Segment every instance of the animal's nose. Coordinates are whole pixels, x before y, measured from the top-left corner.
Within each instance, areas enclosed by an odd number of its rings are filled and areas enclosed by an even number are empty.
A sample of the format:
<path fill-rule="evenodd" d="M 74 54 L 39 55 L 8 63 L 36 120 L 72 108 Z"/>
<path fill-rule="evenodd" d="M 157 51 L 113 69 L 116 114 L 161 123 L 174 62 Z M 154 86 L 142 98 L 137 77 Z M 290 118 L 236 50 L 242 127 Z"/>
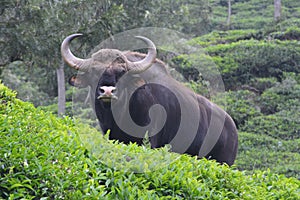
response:
<path fill-rule="evenodd" d="M 113 96 L 114 92 L 116 91 L 116 87 L 112 86 L 102 86 L 101 88 L 100 86 L 100 90 L 101 96 L 105 96 L 109 97 Z"/>

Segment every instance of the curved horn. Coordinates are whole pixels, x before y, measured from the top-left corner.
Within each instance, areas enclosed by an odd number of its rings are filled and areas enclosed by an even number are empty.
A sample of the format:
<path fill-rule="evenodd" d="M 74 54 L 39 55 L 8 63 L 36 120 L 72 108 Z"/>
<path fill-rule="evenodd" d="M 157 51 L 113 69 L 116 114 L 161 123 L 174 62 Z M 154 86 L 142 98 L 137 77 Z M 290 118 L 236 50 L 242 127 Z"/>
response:
<path fill-rule="evenodd" d="M 83 34 L 78 33 L 76 34 L 72 34 L 65 38 L 61 45 L 61 53 L 62 57 L 67 64 L 71 67 L 76 69 L 77 70 L 86 72 L 87 70 L 88 72 L 88 64 L 91 59 L 84 59 L 78 58 L 75 56 L 74 56 L 69 47 L 70 42 L 75 38 L 82 36 Z"/>
<path fill-rule="evenodd" d="M 149 39 L 145 37 L 141 36 L 135 36 L 135 37 L 144 41 L 148 46 L 148 53 L 144 59 L 140 61 L 134 62 L 129 62 L 129 72 L 135 74 L 141 73 L 145 71 L 149 68 L 150 68 L 153 62 L 155 61 L 157 52 L 156 51 L 156 47 L 154 43 Z"/>

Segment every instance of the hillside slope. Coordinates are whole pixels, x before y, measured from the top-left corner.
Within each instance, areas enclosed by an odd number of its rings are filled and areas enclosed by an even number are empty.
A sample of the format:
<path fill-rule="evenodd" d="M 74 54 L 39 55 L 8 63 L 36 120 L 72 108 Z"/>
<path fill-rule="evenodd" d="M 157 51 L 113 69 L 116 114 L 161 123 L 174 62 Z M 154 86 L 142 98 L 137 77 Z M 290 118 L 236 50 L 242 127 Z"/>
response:
<path fill-rule="evenodd" d="M 281 1 L 281 18 L 279 23 L 274 22 L 274 1 L 266 0 L 231 0 L 231 7 L 232 10 L 231 15 L 231 23 L 229 28 L 226 22 L 227 22 L 227 11 L 228 7 L 227 0 L 208 0 L 212 8 L 212 12 L 211 25 L 213 30 L 217 30 L 234 29 L 238 30 L 245 29 L 252 29 L 259 30 L 268 29 L 270 30 L 279 29 L 284 32 L 287 28 L 294 26 L 300 26 L 300 4 L 298 0 L 287 0 Z"/>
<path fill-rule="evenodd" d="M 35 108 L 32 104 L 25 103 L 15 98 L 15 94 L 0 83 L 0 139 L 0 198 L 8 199 L 19 199 L 23 198 L 30 199 L 92 199 L 96 198 L 105 199 L 232 199 L 300 199 L 300 181 L 294 178 L 287 178 L 282 175 L 275 174 L 270 171 L 259 171 L 252 175 L 246 175 L 242 172 L 226 166 L 221 166 L 213 161 L 208 161 L 204 159 L 198 160 L 190 156 L 168 153 L 167 149 L 153 150 L 146 147 L 139 147 L 133 144 L 129 145 L 124 145 L 109 141 L 100 135 L 96 130 L 77 123 L 68 118 L 59 118 Z M 142 157 L 146 163 L 141 167 L 147 168 L 146 162 L 150 165 L 156 160 L 156 166 L 149 167 L 147 172 L 138 174 L 137 163 L 141 162 Z M 166 157 L 171 161 L 167 165 L 161 161 Z"/>
<path fill-rule="evenodd" d="M 232 8 L 231 22 L 230 26 L 226 24 L 228 4 L 226 0 L 209 0 L 212 10 L 211 20 L 213 31 L 208 34 L 193 38 L 189 41 L 190 45 L 202 48 L 206 53 L 204 57 L 194 54 L 177 56 L 173 59 L 174 65 L 184 76 L 188 80 L 192 77 L 190 85 L 197 93 L 205 95 L 220 105 L 224 105 L 228 113 L 233 117 L 239 128 L 239 151 L 236 163 L 238 169 L 252 171 L 257 169 L 264 170 L 270 169 L 275 172 L 300 179 L 300 42 L 300 0 L 290 0 L 282 1 L 282 18 L 278 21 L 274 22 L 274 2 L 266 0 L 231 0 Z M 211 63 L 215 64 L 224 82 L 226 93 L 214 97 L 209 95 L 209 85 L 205 81 L 201 73 L 195 75 L 195 70 L 200 69 L 207 74 L 215 74 L 217 70 L 211 70 Z"/>

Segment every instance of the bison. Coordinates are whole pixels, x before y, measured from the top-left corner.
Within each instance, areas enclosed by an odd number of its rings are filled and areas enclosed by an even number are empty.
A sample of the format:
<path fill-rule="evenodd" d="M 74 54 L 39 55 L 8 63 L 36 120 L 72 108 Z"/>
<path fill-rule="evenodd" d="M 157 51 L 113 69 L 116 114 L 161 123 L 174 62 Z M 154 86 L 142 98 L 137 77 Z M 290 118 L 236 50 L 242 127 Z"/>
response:
<path fill-rule="evenodd" d="M 147 45 L 148 51 L 146 54 L 130 51 L 121 51 L 117 49 L 101 49 L 95 53 L 90 58 L 82 59 L 74 56 L 69 47 L 71 41 L 83 34 L 72 34 L 64 39 L 61 45 L 61 53 L 64 60 L 69 66 L 81 72 L 80 74 L 73 76 L 68 80 L 70 84 L 77 87 L 90 87 L 90 98 L 101 128 L 104 134 L 110 129 L 109 139 L 117 140 L 126 144 L 132 142 L 142 145 L 145 134 L 149 139 L 152 148 L 158 148 L 170 143 L 172 152 L 185 153 L 216 160 L 221 163 L 233 164 L 236 157 L 238 144 L 238 138 L 237 129 L 233 120 L 225 111 L 204 97 L 195 93 L 191 90 L 170 76 L 165 64 L 160 60 L 156 58 L 157 53 L 155 44 L 148 38 L 140 36 L 135 37 L 141 40 Z"/>

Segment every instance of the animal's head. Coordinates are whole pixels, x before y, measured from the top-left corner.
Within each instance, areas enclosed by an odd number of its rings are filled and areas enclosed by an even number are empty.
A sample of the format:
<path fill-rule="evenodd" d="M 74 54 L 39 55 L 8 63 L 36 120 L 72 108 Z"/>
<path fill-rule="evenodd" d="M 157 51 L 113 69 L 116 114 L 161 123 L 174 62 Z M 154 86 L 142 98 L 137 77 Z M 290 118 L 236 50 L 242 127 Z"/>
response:
<path fill-rule="evenodd" d="M 148 51 L 147 55 L 140 60 L 136 61 L 130 61 L 127 57 L 126 53 L 120 51 L 116 49 L 102 49 L 92 55 L 91 58 L 83 59 L 77 57 L 72 54 L 69 47 L 70 43 L 73 39 L 78 37 L 83 34 L 74 34 L 65 38 L 61 45 L 61 53 L 63 58 L 68 65 L 73 68 L 83 73 L 76 76 L 72 76 L 69 80 L 70 84 L 77 87 L 85 87 L 90 86 L 95 93 L 93 99 L 99 99 L 105 102 L 109 102 L 113 99 L 118 97 L 114 94 L 120 88 L 116 88 L 117 83 L 122 76 L 126 73 L 133 77 L 137 74 L 139 74 L 149 69 L 156 58 L 156 48 L 153 42 L 147 38 L 140 36 L 136 36 L 136 38 L 140 39 L 146 43 L 148 47 Z"/>

